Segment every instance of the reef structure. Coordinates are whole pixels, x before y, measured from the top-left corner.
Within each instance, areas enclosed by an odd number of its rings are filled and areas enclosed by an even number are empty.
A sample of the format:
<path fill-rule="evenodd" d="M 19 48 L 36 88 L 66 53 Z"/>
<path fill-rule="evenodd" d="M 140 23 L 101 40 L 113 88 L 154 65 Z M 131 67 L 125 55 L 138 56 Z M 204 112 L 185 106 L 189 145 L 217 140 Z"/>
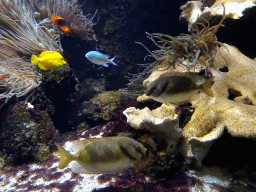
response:
<path fill-rule="evenodd" d="M 156 58 L 157 62 L 151 65 L 151 74 L 143 83 L 145 88 L 152 82 L 167 73 L 175 75 L 177 73 L 186 73 L 188 70 L 188 66 L 193 66 L 194 71 L 198 72 L 206 66 L 214 78 L 214 83 L 212 87 L 215 97 L 210 97 L 202 93 L 195 99 L 188 101 L 194 109 L 194 111 L 190 119 L 183 129 L 178 151 L 183 154 L 187 162 L 191 163 L 194 158 L 197 165 L 202 165 L 202 161 L 207 154 L 213 143 L 222 136 L 225 130 L 233 137 L 240 137 L 255 140 L 256 136 L 255 111 L 256 113 L 255 102 L 255 89 L 256 85 L 255 72 L 255 61 L 245 56 L 236 48 L 227 44 L 218 43 L 216 38 L 216 44 L 212 47 L 212 42 L 205 42 L 204 48 L 209 47 L 213 49 L 210 65 L 205 65 L 208 59 L 207 54 L 204 49 L 202 53 L 207 55 L 198 55 L 194 52 L 195 57 L 191 60 L 181 54 L 177 55 L 180 56 L 172 65 L 168 63 L 170 59 L 168 53 L 172 56 L 169 50 L 175 49 L 177 51 L 179 47 L 173 47 L 174 43 L 186 46 L 187 35 L 182 35 L 175 38 L 165 35 L 154 34 L 149 36 L 160 49 L 152 52 L 152 56 Z M 133 108 L 128 108 L 125 112 L 127 117 L 127 121 L 132 127 L 137 128 L 138 122 L 145 122 L 145 117 L 149 117 L 153 111 L 145 109 L 139 119 L 132 118 L 141 111 Z M 210 29 L 216 32 L 216 29 L 221 26 L 224 16 L 222 16 L 222 20 L 219 25 L 211 28 L 207 27 L 203 24 L 196 24 L 204 26 L 200 34 L 204 34 L 204 30 Z M 151 99 L 145 95 L 138 97 L 136 101 L 143 102 Z M 162 45 L 160 47 L 152 38 L 157 38 Z M 157 122 L 155 121 L 153 130 L 157 130 Z M 184 51 L 184 53 L 191 51 L 190 57 L 193 52 L 189 49 Z M 170 114 L 166 113 L 165 118 L 169 118 Z M 152 122 L 149 118 L 146 120 L 152 124 Z M 193 34 L 189 38 L 196 38 Z M 170 42 L 163 38 L 162 37 L 168 38 Z M 174 116 L 176 110 L 172 110 Z M 170 124 L 166 124 L 166 130 Z M 180 42 L 183 37 L 184 41 Z M 209 23 L 205 18 L 205 22 Z M 225 8 L 226 6 L 220 5 Z M 215 3 L 220 4 L 220 2 Z"/>
<path fill-rule="evenodd" d="M 199 176 L 193 173 L 178 173 L 172 178 L 160 183 L 152 183 L 149 179 L 142 175 L 137 173 L 134 169 L 129 169 L 121 173 L 105 174 L 81 174 L 73 173 L 70 168 L 67 168 L 62 170 L 58 169 L 58 163 L 59 157 L 54 155 L 47 159 L 39 162 L 21 165 L 13 167 L 8 170 L 0 170 L 0 186 L 3 191 L 50 191 L 71 191 L 75 192 L 84 191 L 100 191 L 104 190 L 109 191 L 153 191 L 161 191 L 186 190 L 184 191 L 194 190 L 199 191 L 208 188 L 218 191 L 223 190 L 230 183 L 228 182 L 229 176 L 227 175 L 223 176 L 222 180 L 221 180 L 216 183 L 216 177 L 212 172 L 210 177 L 203 173 Z M 76 133 L 69 133 L 69 138 L 63 138 L 57 142 L 63 143 L 66 142 L 65 149 L 69 150 L 69 145 L 72 140 L 79 138 L 79 139 L 86 138 L 97 138 L 102 135 L 108 134 L 109 130 L 104 125 L 85 130 L 81 130 Z"/>
<path fill-rule="evenodd" d="M 177 142 L 181 136 L 182 129 L 179 128 L 178 117 L 177 119 L 177 114 L 175 114 L 175 107 L 162 104 L 162 106 L 152 111 L 148 108 L 147 107 L 141 110 L 134 107 L 127 108 L 123 113 L 127 117 L 127 121 L 133 128 L 140 129 L 146 129 L 150 131 L 151 133 L 155 135 L 160 139 L 164 140 L 166 144 L 165 150 L 169 153 L 175 153 L 177 146 Z"/>
<path fill-rule="evenodd" d="M 225 47 L 219 48 L 211 70 L 214 77 L 215 75 L 215 82 L 212 88 L 216 97 L 212 98 L 202 93 L 199 98 L 191 102 L 193 108 L 195 109 L 190 121 L 186 125 L 183 129 L 182 135 L 186 140 L 182 148 L 182 153 L 188 157 L 195 157 L 200 164 L 210 148 L 214 140 L 221 137 L 225 129 L 234 137 L 244 137 L 250 139 L 256 139 L 256 130 L 255 117 L 256 113 L 255 102 L 256 102 L 255 93 L 256 81 L 255 76 L 256 72 L 254 67 L 256 64 L 254 60 L 252 60 L 241 53 L 237 48 L 225 44 Z M 149 78 L 144 81 L 144 84 L 147 85 L 151 82 L 159 77 L 161 73 L 165 73 L 167 71 L 154 71 Z M 139 97 L 138 96 L 138 101 L 145 101 L 151 99 L 144 95 Z M 133 128 L 135 121 L 131 121 L 130 116 L 128 122 Z M 144 116 L 151 113 L 145 111 Z M 171 115 L 166 114 L 165 117 L 169 117 Z M 132 110 L 128 108 L 127 111 Z"/>
<path fill-rule="evenodd" d="M 184 19 L 188 21 L 188 31 L 192 30 L 194 24 L 199 23 L 206 19 L 206 20 L 210 20 L 213 16 L 218 16 L 222 15 L 223 11 L 223 7 L 222 4 L 225 4 L 226 14 L 226 18 L 238 19 L 243 16 L 243 11 L 248 8 L 254 7 L 255 5 L 254 1 L 250 0 L 216 0 L 214 4 L 211 7 L 205 6 L 205 8 L 203 3 L 199 1 L 189 1 L 184 5 L 179 8 L 183 11 L 182 12 L 180 16 L 180 19 Z M 206 2 L 208 1 L 203 1 Z"/>
<path fill-rule="evenodd" d="M 72 34 L 86 38 L 90 38 L 89 34 L 92 30 L 93 25 L 92 20 L 87 18 L 82 11 L 76 0 L 68 1 L 67 0 L 61 1 L 56 0 L 44 1 L 34 0 L 29 2 L 16 0 L 12 1 L 4 0 L 0 2 L 0 100 L 6 103 L 15 97 L 26 101 L 13 101 L 4 106 L 0 107 L 1 111 L 0 140 L 1 145 L 0 154 L 2 160 L 6 166 L 39 161 L 49 156 L 54 148 L 54 141 L 58 135 L 55 126 L 56 122 L 51 119 L 54 112 L 58 107 L 60 102 L 63 106 L 63 100 L 67 101 L 75 90 L 76 80 L 72 73 L 72 71 L 68 65 L 60 67 L 56 69 L 45 72 L 41 71 L 36 65 L 30 62 L 32 54 L 38 55 L 45 51 L 54 51 L 63 54 L 63 51 L 60 40 L 63 33 L 57 29 L 53 22 L 49 19 L 52 14 L 61 15 L 70 23 L 72 19 Z M 67 92 L 67 85 L 69 88 Z M 30 102 L 27 101 L 32 98 Z"/>
<path fill-rule="evenodd" d="M 197 158 L 200 163 L 207 151 L 206 146 L 210 147 L 210 142 L 220 137 L 225 129 L 234 137 L 244 137 L 250 139 L 256 139 L 256 130 L 255 117 L 256 113 L 255 102 L 255 91 L 256 82 L 255 75 L 256 73 L 255 68 L 256 62 L 245 56 L 234 47 L 226 45 L 227 49 L 221 47 L 218 52 L 213 67 L 216 70 L 212 72 L 216 78 L 212 89 L 216 95 L 214 99 L 209 99 L 204 95 L 191 105 L 195 107 L 195 111 L 187 125 L 184 128 L 183 135 L 187 140 L 188 147 L 184 148 L 187 156 L 193 156 L 193 152 L 197 153 L 202 155 Z M 225 66 L 228 70 L 228 72 L 220 72 Z M 203 148 L 197 147 L 195 146 L 201 146 Z"/>
<path fill-rule="evenodd" d="M 240 53 L 236 48 L 225 44 L 226 47 L 216 48 L 216 54 L 211 64 L 210 72 L 217 78 L 213 87 L 215 97 L 211 98 L 201 93 L 198 99 L 190 101 L 192 106 L 195 110 L 189 122 L 182 130 L 179 126 L 178 113 L 175 108 L 175 106 L 162 104 L 159 108 L 152 110 L 145 108 L 141 110 L 134 108 L 127 108 L 124 113 L 127 117 L 128 124 L 137 129 L 146 129 L 166 144 L 164 152 L 160 151 L 157 158 L 162 157 L 163 161 L 158 161 L 162 164 L 165 159 L 166 152 L 173 154 L 181 152 L 188 162 L 191 158 L 196 159 L 197 164 L 201 164 L 202 160 L 214 141 L 221 137 L 225 129 L 234 137 L 238 136 L 255 139 L 254 110 L 254 94 L 250 86 L 246 85 L 247 73 L 251 76 L 255 76 L 254 72 L 251 67 L 254 62 Z M 189 191 L 187 190 L 199 191 L 207 189 L 224 191 L 223 187 L 215 184 L 211 185 L 202 185 L 202 182 L 195 179 L 193 171 L 185 173 L 176 173 L 173 178 L 155 184 L 151 183 L 149 179 L 139 175 L 132 169 L 118 174 L 102 175 L 79 175 L 71 172 L 69 168 L 62 171 L 57 168 L 58 157 L 54 156 L 45 161 L 40 162 L 13 168 L 8 171 L 1 171 L 0 184 L 3 190 L 40 190 L 43 188 L 50 191 L 79 191 L 83 190 L 92 191 L 112 190 L 119 191 L 144 191 L 148 190 L 165 191 Z M 104 126 L 81 131 L 77 133 L 70 133 L 59 143 L 70 140 L 105 136 L 102 134 L 109 134 L 110 129 Z M 144 83 L 146 85 L 159 77 L 162 73 L 169 72 L 169 68 L 161 70 L 156 69 Z M 103 94 L 95 97 L 94 104 L 103 104 L 102 107 L 111 108 L 112 103 L 114 104 L 113 111 L 120 106 L 113 102 L 107 103 L 102 102 Z M 191 61 L 183 62 L 181 67 L 177 66 L 174 71 L 183 72 L 187 71 L 186 65 Z M 231 178 L 225 174 L 223 185 L 225 188 L 230 182 Z M 248 128 L 243 126 L 250 114 L 252 114 L 251 121 Z M 159 169 L 163 169 L 170 168 L 169 163 L 157 165 Z M 200 174 L 209 180 L 214 180 L 214 177 L 209 177 L 210 173 Z M 144 95 L 137 100 L 143 101 L 151 98 Z M 243 66 L 243 72 L 237 70 L 238 62 L 240 58 L 239 66 Z M 150 140 L 149 145 L 153 146 L 158 140 Z M 228 115 L 233 115 L 230 121 L 227 118 Z M 51 125 L 46 129 L 52 132 Z M 114 122 L 107 125 L 113 127 Z M 224 91 L 219 87 L 224 86 Z M 102 185 L 98 186 L 100 180 Z M 70 142 L 66 142 L 65 147 Z"/>

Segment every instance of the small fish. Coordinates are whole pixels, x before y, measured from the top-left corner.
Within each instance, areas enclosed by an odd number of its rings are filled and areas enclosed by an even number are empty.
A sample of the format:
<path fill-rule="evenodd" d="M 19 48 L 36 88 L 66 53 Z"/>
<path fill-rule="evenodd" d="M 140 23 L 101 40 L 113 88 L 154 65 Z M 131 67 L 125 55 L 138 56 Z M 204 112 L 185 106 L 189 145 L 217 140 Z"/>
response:
<path fill-rule="evenodd" d="M 31 63 L 38 63 L 38 67 L 43 70 L 48 71 L 46 70 L 54 69 L 62 65 L 67 63 L 64 60 L 64 59 L 60 53 L 53 51 L 45 51 L 41 53 L 39 57 L 35 56 L 37 55 L 32 54 L 31 59 Z"/>
<path fill-rule="evenodd" d="M 89 61 L 90 61 L 95 64 L 99 65 L 103 65 L 103 66 L 107 67 L 110 66 L 106 63 L 112 63 L 114 65 L 119 66 L 113 61 L 115 58 L 115 57 L 111 59 L 109 59 L 110 56 L 103 54 L 97 51 L 91 51 L 89 52 L 85 55 Z"/>
<path fill-rule="evenodd" d="M 187 75 L 183 76 L 181 75 L 175 76 L 171 76 L 161 77 L 152 82 L 147 88 L 145 92 L 145 94 L 153 99 L 162 103 L 171 103 L 178 104 L 178 105 L 187 103 L 198 93 L 200 89 L 206 94 L 209 96 L 213 97 L 214 95 L 213 90 L 212 92 L 211 87 L 213 83 L 213 79 L 214 77 L 199 76 L 195 74 L 189 74 L 191 75 Z"/>
<path fill-rule="evenodd" d="M 51 20 L 55 22 L 54 23 L 59 30 L 60 30 L 65 34 L 71 34 L 71 29 L 67 23 L 67 21 L 61 17 L 60 16 L 56 16 L 52 14 L 50 17 Z"/>
<path fill-rule="evenodd" d="M 114 137 L 107 137 L 98 139 L 74 140 L 71 144 L 70 150 L 75 154 L 73 155 L 68 152 L 60 145 L 56 143 L 60 156 L 59 169 L 63 169 L 72 161 L 73 161 L 70 166 L 72 171 L 76 173 L 88 173 L 96 174 L 111 173 L 120 172 L 131 167 L 133 167 L 135 162 L 141 158 L 145 154 L 147 149 L 140 143 L 132 138 L 120 136 Z"/>

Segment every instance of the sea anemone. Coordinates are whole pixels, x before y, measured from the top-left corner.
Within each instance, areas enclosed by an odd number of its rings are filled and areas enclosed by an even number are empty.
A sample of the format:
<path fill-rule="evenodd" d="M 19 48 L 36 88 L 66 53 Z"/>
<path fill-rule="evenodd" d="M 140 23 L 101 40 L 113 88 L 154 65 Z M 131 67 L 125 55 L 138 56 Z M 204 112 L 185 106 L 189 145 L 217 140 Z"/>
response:
<path fill-rule="evenodd" d="M 41 74 L 37 71 L 36 66 L 31 64 L 29 61 L 29 57 L 33 54 L 38 54 L 47 50 L 54 50 L 60 52 L 62 52 L 59 39 L 60 35 L 53 34 L 41 27 L 35 21 L 31 9 L 22 1 L 1 1 L 0 4 L 0 53 L 0 99 L 6 99 L 7 102 L 10 97 L 15 95 L 18 97 L 24 96 L 31 92 L 35 88 L 41 84 Z"/>
<path fill-rule="evenodd" d="M 150 53 L 152 57 L 156 59 L 156 61 L 148 66 L 145 70 L 150 70 L 151 73 L 155 69 L 161 70 L 172 69 L 180 65 L 185 65 L 187 68 L 187 72 L 194 68 L 195 69 L 196 62 L 198 62 L 206 67 L 207 69 L 211 66 L 219 45 L 224 45 L 217 41 L 216 33 L 220 26 L 224 26 L 222 24 L 225 18 L 225 6 L 223 5 L 224 10 L 223 13 L 222 18 L 218 25 L 210 27 L 210 24 L 207 20 L 203 19 L 207 24 L 200 23 L 194 24 L 191 35 L 189 34 L 181 34 L 180 36 L 174 37 L 168 35 L 157 33 L 150 34 L 146 33 L 149 39 L 151 39 L 159 49 L 151 52 L 144 45 L 140 43 L 139 44 L 143 45 Z M 149 73 L 149 71 L 144 71 L 143 74 Z M 200 31 L 199 26 L 203 27 Z"/>
<path fill-rule="evenodd" d="M 14 96 L 18 97 L 31 95 L 30 92 L 40 85 L 42 77 L 41 73 L 37 70 L 36 66 L 30 63 L 30 58 L 32 54 L 38 55 L 44 51 L 55 51 L 61 53 L 63 52 L 60 42 L 61 32 L 55 27 L 53 22 L 49 18 L 51 14 L 54 14 L 62 16 L 69 22 L 73 34 L 86 37 L 91 30 L 93 25 L 92 20 L 83 15 L 79 5 L 78 5 L 76 0 L 33 0 L 29 2 L 22 0 L 14 0 L 10 1 L 6 0 L 2 0 L 0 3 L 0 100 L 5 99 L 6 102 L 10 97 Z"/>
<path fill-rule="evenodd" d="M 79 5 L 78 6 L 77 0 L 34 0 L 31 2 L 31 6 L 34 11 L 35 16 L 35 20 L 42 23 L 46 21 L 45 18 L 50 18 L 51 14 L 53 14 L 61 17 L 65 19 L 68 23 L 72 31 L 73 36 L 74 35 L 82 37 L 81 38 L 87 39 L 96 38 L 89 33 L 93 32 L 92 28 L 94 24 L 92 20 L 93 20 L 95 15 L 96 15 L 97 11 L 95 13 L 92 17 L 89 18 L 89 15 L 85 16 L 81 8 L 83 6 Z"/>
<path fill-rule="evenodd" d="M 5 0 L 0 2 L 0 26 L 1 24 L 0 33 L 0 46 L 5 48 L 5 53 L 9 52 L 9 56 L 13 52 L 18 54 L 18 56 L 22 57 L 26 56 L 30 58 L 31 54 L 38 54 L 44 51 L 56 51 L 61 53 L 62 49 L 60 43 L 60 35 L 57 30 L 53 32 L 49 29 L 53 28 L 53 23 L 51 28 L 46 28 L 42 23 L 38 23 L 35 19 L 34 14 L 34 10 L 24 1 L 9 1 Z M 2 60 L 2 56 L 0 59 Z"/>
<path fill-rule="evenodd" d="M 25 61 L 18 57 L 14 58 L 12 58 L 0 61 L 0 100 L 5 99 L 8 101 L 8 99 L 15 95 L 17 96 L 15 97 L 20 97 L 25 95 L 29 93 L 41 83 L 41 74 L 36 71 L 36 67 Z M 0 52 L 0 59 L 1 57 L 2 56 Z"/>

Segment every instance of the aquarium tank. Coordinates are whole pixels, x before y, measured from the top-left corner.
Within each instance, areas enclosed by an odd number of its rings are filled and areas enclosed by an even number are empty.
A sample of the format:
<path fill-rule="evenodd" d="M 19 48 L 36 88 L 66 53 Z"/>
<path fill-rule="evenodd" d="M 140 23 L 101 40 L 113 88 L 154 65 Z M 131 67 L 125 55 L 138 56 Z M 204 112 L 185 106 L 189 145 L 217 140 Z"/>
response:
<path fill-rule="evenodd" d="M 0 192 L 178 192 L 235 192 L 239 191 L 256 192 L 256 158 L 253 153 L 256 146 L 256 43 L 254 36 L 256 32 L 256 2 L 251 0 L 200 0 L 194 1 L 141 0 L 0 0 Z"/>

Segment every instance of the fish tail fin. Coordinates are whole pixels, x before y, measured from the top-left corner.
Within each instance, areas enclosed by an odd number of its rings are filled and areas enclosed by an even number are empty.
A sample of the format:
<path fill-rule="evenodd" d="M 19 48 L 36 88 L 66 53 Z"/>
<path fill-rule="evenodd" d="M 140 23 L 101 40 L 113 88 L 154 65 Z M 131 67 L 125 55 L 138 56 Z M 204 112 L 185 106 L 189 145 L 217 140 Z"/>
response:
<path fill-rule="evenodd" d="M 202 86 L 202 89 L 204 93 L 211 97 L 214 97 L 214 93 L 211 88 L 213 84 L 214 80 L 213 82 L 214 77 L 212 77 L 207 80 L 206 81 Z"/>
<path fill-rule="evenodd" d="M 32 54 L 31 59 L 31 63 L 35 63 L 38 62 L 39 59 L 36 55 Z"/>
<path fill-rule="evenodd" d="M 110 59 L 111 63 L 114 65 L 118 66 L 113 60 L 117 57 L 112 57 L 114 58 Z"/>
<path fill-rule="evenodd" d="M 55 143 L 58 148 L 58 151 L 60 155 L 59 165 L 59 169 L 64 169 L 72 160 L 72 155 L 68 152 L 60 145 L 57 143 Z"/>

